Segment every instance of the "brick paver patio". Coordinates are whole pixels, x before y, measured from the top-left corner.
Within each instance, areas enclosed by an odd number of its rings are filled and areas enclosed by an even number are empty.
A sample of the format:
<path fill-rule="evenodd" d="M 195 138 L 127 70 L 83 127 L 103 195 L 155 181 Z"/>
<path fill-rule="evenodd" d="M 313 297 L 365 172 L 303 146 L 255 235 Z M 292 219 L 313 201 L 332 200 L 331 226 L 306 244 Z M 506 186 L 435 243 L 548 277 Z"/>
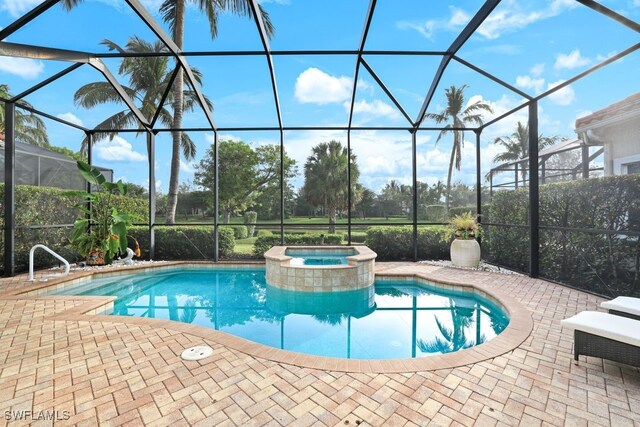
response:
<path fill-rule="evenodd" d="M 162 426 L 203 425 L 297 425 L 340 426 L 369 425 L 409 426 L 416 425 L 517 425 L 640 426 L 640 374 L 637 369 L 594 358 L 581 357 L 578 366 L 572 362 L 572 332 L 560 329 L 560 320 L 584 309 L 596 310 L 602 299 L 570 288 L 522 276 L 460 270 L 406 263 L 378 263 L 376 270 L 397 273 L 422 272 L 435 280 L 482 283 L 486 287 L 512 296 L 529 310 L 533 319 L 533 333 L 517 348 L 493 359 L 454 368 L 412 373 L 350 373 L 300 367 L 252 356 L 212 341 L 204 341 L 214 348 L 214 355 L 199 362 L 185 362 L 178 356 L 187 347 L 204 343 L 202 338 L 164 321 L 161 327 L 142 322 L 53 320 L 51 316 L 72 312 L 91 298 L 0 296 L 0 425 L 25 425 L 27 421 L 9 421 L 19 411 L 34 411 L 28 416 L 55 415 L 59 420 L 32 420 L 32 425 L 153 425 Z M 25 276 L 0 280 L 0 292 L 23 288 Z"/>

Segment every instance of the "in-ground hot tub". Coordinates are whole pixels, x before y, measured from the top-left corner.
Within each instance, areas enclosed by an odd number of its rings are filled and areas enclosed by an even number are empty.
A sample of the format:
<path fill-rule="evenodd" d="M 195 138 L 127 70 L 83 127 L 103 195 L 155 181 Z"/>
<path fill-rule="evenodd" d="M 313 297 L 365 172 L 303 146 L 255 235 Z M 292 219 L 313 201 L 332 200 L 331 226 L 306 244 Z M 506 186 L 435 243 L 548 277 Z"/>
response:
<path fill-rule="evenodd" d="M 323 292 L 346 291 L 365 288 L 371 286 L 374 281 L 374 267 L 377 254 L 365 246 L 298 246 L 294 247 L 280 246 L 275 246 L 264 254 L 266 261 L 266 278 L 269 285 L 282 289 L 296 291 Z"/>

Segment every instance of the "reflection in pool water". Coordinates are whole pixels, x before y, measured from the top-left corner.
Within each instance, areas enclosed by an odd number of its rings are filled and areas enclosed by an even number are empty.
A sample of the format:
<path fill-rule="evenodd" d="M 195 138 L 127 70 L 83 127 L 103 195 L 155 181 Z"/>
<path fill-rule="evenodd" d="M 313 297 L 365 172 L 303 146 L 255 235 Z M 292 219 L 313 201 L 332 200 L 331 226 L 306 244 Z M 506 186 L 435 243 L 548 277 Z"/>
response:
<path fill-rule="evenodd" d="M 187 269 L 183 268 L 96 280 L 82 286 L 65 289 L 63 293 L 78 295 L 114 295 L 118 297 L 115 303 L 114 314 L 176 320 L 219 330 L 273 347 L 311 354 L 345 358 L 382 359 L 419 357 L 456 351 L 482 343 L 496 336 L 507 326 L 508 320 L 504 313 L 492 303 L 464 293 L 447 293 L 439 289 L 405 281 L 377 281 L 374 289 L 344 292 L 318 299 L 313 293 L 301 293 L 270 288 L 266 283 L 264 270 Z"/>

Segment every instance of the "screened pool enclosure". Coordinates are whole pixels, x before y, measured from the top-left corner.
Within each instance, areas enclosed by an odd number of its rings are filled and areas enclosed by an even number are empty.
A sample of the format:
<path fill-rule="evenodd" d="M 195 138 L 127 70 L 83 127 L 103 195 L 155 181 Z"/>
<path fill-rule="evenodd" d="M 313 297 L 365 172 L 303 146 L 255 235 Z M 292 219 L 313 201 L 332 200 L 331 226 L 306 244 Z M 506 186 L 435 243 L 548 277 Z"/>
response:
<path fill-rule="evenodd" d="M 41 182 L 24 183 L 19 177 L 25 166 L 18 147 L 27 117 L 38 117 L 47 127 L 50 144 L 65 147 L 90 162 L 113 170 L 113 178 L 133 183 L 138 191 L 124 204 L 138 216 L 132 234 L 141 242 L 145 258 L 211 260 L 260 259 L 260 249 L 275 243 L 367 243 L 384 260 L 446 259 L 448 245 L 436 230 L 453 215 L 467 211 L 477 214 L 483 229 L 482 258 L 488 262 L 604 295 L 640 295 L 640 102 L 639 7 L 624 1 L 551 0 L 532 5 L 528 2 L 471 0 L 449 4 L 415 1 L 370 0 L 311 2 L 246 0 L 239 9 L 220 13 L 213 25 L 195 3 L 186 2 L 184 36 L 165 20 L 176 16 L 177 3 L 158 12 L 152 1 L 82 2 L 67 10 L 65 1 L 45 0 L 26 10 L 4 7 L 0 24 L 0 48 L 4 109 L 3 246 L 2 269 L 6 277 L 25 270 L 30 246 L 45 242 L 73 260 L 74 252 L 66 242 L 76 215 L 69 200 Z M 549 180 L 552 171 L 569 171 Z"/>

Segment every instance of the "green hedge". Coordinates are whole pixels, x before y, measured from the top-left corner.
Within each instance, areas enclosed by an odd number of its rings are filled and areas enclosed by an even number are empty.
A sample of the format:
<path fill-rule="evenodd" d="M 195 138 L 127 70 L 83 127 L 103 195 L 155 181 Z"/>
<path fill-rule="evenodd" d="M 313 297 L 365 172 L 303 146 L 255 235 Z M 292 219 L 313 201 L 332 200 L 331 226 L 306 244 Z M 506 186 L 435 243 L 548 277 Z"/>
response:
<path fill-rule="evenodd" d="M 327 234 L 285 234 L 284 237 L 285 244 L 290 245 L 318 245 L 322 244 L 329 245 L 340 245 L 343 241 L 343 237 L 341 233 Z M 272 236 L 259 236 L 256 240 L 253 251 L 254 255 L 261 256 L 272 247 L 280 245 L 280 235 L 274 235 Z"/>
<path fill-rule="evenodd" d="M 548 184 L 540 187 L 540 272 L 541 276 L 604 295 L 631 295 L 640 296 L 640 238 L 626 235 L 625 231 L 640 232 L 640 226 L 637 221 L 640 216 L 640 175 L 626 175 Z M 528 228 L 514 228 L 491 226 L 485 228 L 483 256 L 492 261 L 522 271 L 527 271 L 529 260 Z M 528 188 L 511 191 L 495 192 L 489 214 L 494 222 L 524 225 L 528 224 Z M 591 232 L 580 230 L 559 230 L 547 229 L 548 226 L 555 227 L 608 230 L 619 234 Z"/>
<path fill-rule="evenodd" d="M 365 244 L 378 254 L 377 260 L 406 260 L 413 259 L 414 255 L 413 248 L 413 226 L 377 226 L 368 228 Z M 418 259 L 449 259 L 449 243 L 442 239 L 443 226 L 422 226 L 418 228 Z"/>
<path fill-rule="evenodd" d="M 220 227 L 221 229 L 226 228 L 231 229 L 236 240 L 245 239 L 249 237 L 248 232 L 248 227 L 243 225 L 235 225 L 231 226 L 222 226 Z"/>
<path fill-rule="evenodd" d="M 214 239 L 213 226 L 155 226 L 155 260 L 197 260 L 214 259 Z M 231 228 L 219 227 L 219 256 L 230 256 L 235 246 L 235 239 Z M 131 228 L 129 234 L 140 242 L 143 258 L 149 258 L 149 232 L 148 227 L 136 226 Z"/>
<path fill-rule="evenodd" d="M 361 231 L 352 231 L 351 234 L 351 242 L 354 243 L 364 243 L 366 239 L 367 235 L 367 232 Z M 348 232 L 344 232 L 343 235 L 343 240 L 348 241 Z"/>
<path fill-rule="evenodd" d="M 62 195 L 65 190 L 56 188 L 20 185 L 15 190 L 16 233 L 15 240 L 15 249 L 16 271 L 26 271 L 28 267 L 28 256 L 30 248 L 36 244 L 44 244 L 60 254 L 69 261 L 76 261 L 76 254 L 74 249 L 68 245 L 68 238 L 72 231 L 70 227 L 63 227 L 36 229 L 25 228 L 31 226 L 72 224 L 79 214 L 72 206 L 76 203 L 75 199 Z M 123 197 L 115 194 L 111 199 L 119 211 L 133 214 L 146 221 L 148 217 L 148 200 L 144 198 Z M 34 258 L 35 268 L 42 268 L 58 264 L 57 260 L 42 251 L 37 251 Z M 0 183 L 0 228 L 4 227 L 4 183 Z M 4 234 L 0 232 L 0 248 L 3 244 Z M 4 272 L 3 260 L 0 258 L 0 270 Z"/>

